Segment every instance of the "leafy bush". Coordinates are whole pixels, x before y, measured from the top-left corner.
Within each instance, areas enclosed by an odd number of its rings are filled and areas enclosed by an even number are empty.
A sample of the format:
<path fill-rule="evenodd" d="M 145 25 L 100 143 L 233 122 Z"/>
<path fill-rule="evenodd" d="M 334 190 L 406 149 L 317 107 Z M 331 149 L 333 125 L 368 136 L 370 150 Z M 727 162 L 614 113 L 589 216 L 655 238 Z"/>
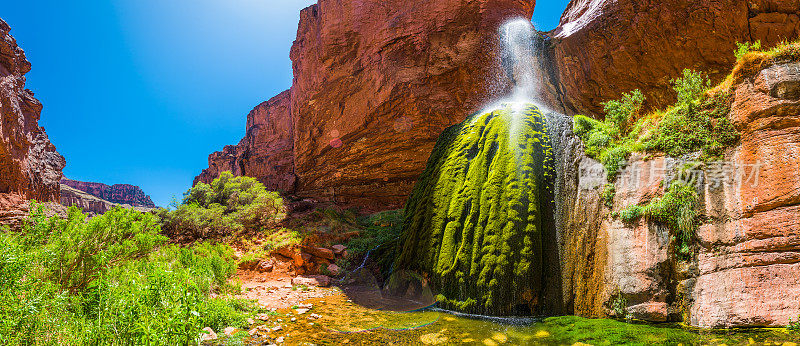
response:
<path fill-rule="evenodd" d="M 615 196 L 615 192 L 616 192 L 614 184 L 609 183 L 605 185 L 601 194 L 601 198 L 603 199 L 605 205 L 609 208 L 613 208 L 613 200 Z"/>
<path fill-rule="evenodd" d="M 667 111 L 650 137 L 642 139 L 643 146 L 651 151 L 658 151 L 676 157 L 699 150 L 706 161 L 715 160 L 723 155 L 725 149 L 735 144 L 739 140 L 739 135 L 728 117 L 731 103 L 730 96 L 726 94 L 716 94 L 704 98 L 693 108 L 687 105 L 679 105 Z"/>
<path fill-rule="evenodd" d="M 235 177 L 229 172 L 224 172 L 210 184 L 199 183 L 185 193 L 183 203 L 174 210 L 161 210 L 159 214 L 164 232 L 170 236 L 185 235 L 198 239 L 232 235 L 247 230 L 260 230 L 261 228 L 273 226 L 286 217 L 286 208 L 282 199 L 278 193 L 267 191 L 259 181 L 250 177 Z"/>
<path fill-rule="evenodd" d="M 166 245 L 154 215 L 116 207 L 103 215 L 88 220 L 75 208 L 71 208 L 66 219 L 45 217 L 42 206 L 35 205 L 22 233 L 0 232 L 0 245 L 4 250 L 0 255 L 0 343 L 6 345 L 69 344 L 183 344 L 196 343 L 201 328 L 209 326 L 217 330 L 229 326 L 244 326 L 247 316 L 255 307 L 246 302 L 219 298 L 209 299 L 209 293 L 229 289 L 228 279 L 236 269 L 231 248 L 221 244 L 201 243 L 192 247 L 182 248 L 176 245 Z"/>
<path fill-rule="evenodd" d="M 573 132 L 584 141 L 587 155 L 600 161 L 606 169 L 609 178 L 613 179 L 623 166 L 632 152 L 659 152 L 676 157 L 693 152 L 700 151 L 704 160 L 708 161 L 716 159 L 724 154 L 724 150 L 738 142 L 739 136 L 728 116 L 730 111 L 731 99 L 729 93 L 721 92 L 707 94 L 710 82 L 704 74 L 686 69 L 683 73 L 683 77 L 672 81 L 678 102 L 665 111 L 655 112 L 646 116 L 640 116 L 644 98 L 638 90 L 625 94 L 620 100 L 605 102 L 606 120 L 602 122 L 580 115 L 575 116 L 573 120 Z"/>

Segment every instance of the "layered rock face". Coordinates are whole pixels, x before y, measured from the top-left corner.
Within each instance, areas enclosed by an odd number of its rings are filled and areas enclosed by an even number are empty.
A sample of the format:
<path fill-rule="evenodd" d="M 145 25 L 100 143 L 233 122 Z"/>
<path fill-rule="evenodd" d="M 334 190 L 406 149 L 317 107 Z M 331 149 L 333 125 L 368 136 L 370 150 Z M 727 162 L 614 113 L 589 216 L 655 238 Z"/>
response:
<path fill-rule="evenodd" d="M 800 5 L 797 0 L 725 0 L 721 1 L 651 0 L 626 0 L 618 1 L 596 0 L 572 0 L 563 15 L 559 27 L 548 34 L 552 39 L 551 44 L 552 84 L 556 84 L 564 113 L 602 115 L 602 102 L 619 98 L 620 94 L 638 88 L 644 92 L 651 107 L 664 107 L 675 101 L 669 80 L 679 76 L 684 67 L 709 73 L 714 81 L 720 81 L 734 62 L 735 43 L 761 41 L 768 48 L 786 39 L 790 40 L 800 36 Z"/>
<path fill-rule="evenodd" d="M 706 213 L 714 222 L 700 227 L 698 238 L 701 248 L 698 260 L 698 276 L 692 292 L 693 303 L 690 316 L 692 324 L 707 327 L 725 327 L 747 325 L 787 325 L 790 318 L 796 320 L 800 312 L 800 242 L 800 177 L 797 173 L 800 160 L 795 153 L 800 149 L 800 122 L 796 119 L 800 111 L 800 63 L 787 63 L 773 65 L 748 78 L 735 88 L 735 96 L 731 118 L 742 135 L 741 142 L 728 156 L 730 167 L 722 167 L 726 173 L 708 182 L 705 187 Z"/>
<path fill-rule="evenodd" d="M 25 88 L 25 74 L 30 71 L 31 65 L 27 60 L 23 51 L 10 34 L 10 27 L 0 19 L 0 110 L 3 120 L 0 126 L 0 193 L 16 194 L 23 199 L 34 199 L 42 201 L 57 201 L 60 193 L 59 183 L 66 160 L 56 152 L 56 148 L 49 140 L 43 128 L 39 127 L 38 122 L 43 105 L 36 99 L 31 91 Z"/>
<path fill-rule="evenodd" d="M 287 90 L 254 108 L 247 116 L 247 128 L 245 137 L 235 146 L 226 146 L 222 151 L 211 154 L 208 160 L 210 166 L 195 178 L 194 185 L 199 182 L 210 183 L 223 172 L 230 171 L 237 176 L 249 176 L 257 178 L 269 190 L 286 192 L 291 193 L 295 192 L 295 183 L 293 146 L 294 142 L 293 121 L 291 109 L 291 91 Z"/>
<path fill-rule="evenodd" d="M 734 87 L 734 98 L 730 116 L 741 135 L 740 144 L 727 152 L 724 161 L 705 164 L 702 169 L 692 170 L 705 221 L 697 230 L 691 258 L 676 258 L 674 236 L 664 225 L 642 218 L 627 224 L 611 213 L 635 205 L 644 205 L 663 194 L 663 189 L 676 179 L 678 172 L 692 157 L 680 159 L 634 155 L 628 162 L 628 169 L 614 183 L 616 193 L 609 209 L 599 197 L 605 182 L 602 165 L 581 155 L 582 145 L 573 146 L 573 153 L 561 157 L 556 166 L 560 173 L 557 195 L 561 196 L 558 216 L 562 312 L 588 316 L 604 316 L 610 312 L 608 304 L 618 293 L 627 299 L 627 312 L 637 318 L 650 321 L 682 320 L 694 326 L 717 328 L 765 326 L 784 326 L 800 314 L 800 229 L 800 179 L 796 173 L 799 162 L 793 153 L 800 150 L 800 124 L 795 119 L 800 110 L 800 63 L 784 62 L 768 66 Z M 570 131 L 564 131 L 562 146 L 571 146 Z"/>
<path fill-rule="evenodd" d="M 544 260 L 543 242 L 551 239 L 545 239 L 544 230 L 553 228 L 550 216 L 553 210 L 553 183 L 555 175 L 553 152 L 541 112 L 533 105 L 514 104 L 488 113 L 473 116 L 462 124 L 448 128 L 439 139 L 426 168 L 407 205 L 401 242 L 402 248 L 394 268 L 424 272 L 439 293 L 439 306 L 473 313 L 499 315 L 528 314 L 540 311 Z"/>
<path fill-rule="evenodd" d="M 114 204 L 130 205 L 136 207 L 148 207 L 153 208 L 155 205 L 149 196 L 145 194 L 141 188 L 137 186 L 126 184 L 116 184 L 111 186 L 101 183 L 84 182 L 67 179 L 61 179 L 61 184 L 65 185 L 77 190 L 85 192 L 98 198 Z"/>
<path fill-rule="evenodd" d="M 326 198 L 346 204 L 364 204 L 377 203 L 397 207 L 402 205 L 424 166 L 429 153 L 442 129 L 461 121 L 481 108 L 485 102 L 506 91 L 509 82 L 501 70 L 497 53 L 498 29 L 503 22 L 513 18 L 531 18 L 535 0 L 427 1 L 423 0 L 381 1 L 358 1 L 321 0 L 316 4 L 302 11 L 298 35 L 291 52 L 295 79 L 292 89 L 292 111 L 295 123 L 295 159 L 299 195 Z"/>
<path fill-rule="evenodd" d="M 102 214 L 116 206 L 119 206 L 125 208 L 132 208 L 140 211 L 145 212 L 155 209 L 155 206 L 147 206 L 141 205 L 135 206 L 123 203 L 114 203 L 96 196 L 92 194 L 78 189 L 66 184 L 62 184 L 60 202 L 62 206 L 66 207 L 75 206 L 83 210 L 84 213 L 91 215 L 97 215 Z"/>

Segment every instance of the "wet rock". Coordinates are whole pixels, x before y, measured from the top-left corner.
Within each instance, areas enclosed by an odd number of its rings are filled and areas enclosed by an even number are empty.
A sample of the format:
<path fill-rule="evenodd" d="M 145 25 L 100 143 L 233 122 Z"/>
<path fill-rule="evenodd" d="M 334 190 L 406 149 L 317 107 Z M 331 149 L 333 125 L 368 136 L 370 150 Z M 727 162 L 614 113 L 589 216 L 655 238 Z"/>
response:
<path fill-rule="evenodd" d="M 311 286 L 326 287 L 330 285 L 330 277 L 323 275 L 309 275 L 305 276 L 299 276 L 292 279 L 292 285 L 302 285 Z"/>

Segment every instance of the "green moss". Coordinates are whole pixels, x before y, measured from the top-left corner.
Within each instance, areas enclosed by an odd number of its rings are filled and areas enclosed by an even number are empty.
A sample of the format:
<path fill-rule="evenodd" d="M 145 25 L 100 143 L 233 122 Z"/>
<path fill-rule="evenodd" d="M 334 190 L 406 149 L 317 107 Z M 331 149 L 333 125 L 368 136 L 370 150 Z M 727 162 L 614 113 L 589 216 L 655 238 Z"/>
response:
<path fill-rule="evenodd" d="M 401 242 L 401 250 L 395 263 L 395 268 L 416 270 L 428 274 L 434 287 L 441 293 L 441 306 L 473 313 L 511 314 L 520 303 L 528 303 L 532 308 L 540 292 L 542 254 L 541 235 L 552 206 L 552 182 L 555 176 L 553 152 L 541 112 L 531 104 L 520 110 L 511 110 L 512 104 L 501 109 L 485 114 L 477 114 L 461 124 L 449 128 L 442 134 L 406 207 Z"/>

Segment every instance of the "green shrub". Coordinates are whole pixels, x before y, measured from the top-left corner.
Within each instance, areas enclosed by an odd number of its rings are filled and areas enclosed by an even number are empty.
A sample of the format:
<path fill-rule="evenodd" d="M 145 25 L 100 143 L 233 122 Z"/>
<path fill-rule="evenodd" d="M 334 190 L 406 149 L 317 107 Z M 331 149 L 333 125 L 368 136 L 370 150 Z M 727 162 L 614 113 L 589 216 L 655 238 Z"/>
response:
<path fill-rule="evenodd" d="M 736 45 L 737 47 L 734 53 L 737 61 L 741 59 L 748 53 L 755 51 L 760 51 L 762 48 L 761 41 L 759 40 L 754 43 L 749 42 L 741 43 L 737 42 Z"/>
<path fill-rule="evenodd" d="M 235 177 L 229 172 L 224 172 L 210 184 L 199 183 L 185 193 L 183 203 L 174 210 L 161 210 L 159 214 L 164 232 L 172 237 L 180 235 L 186 235 L 198 239 L 227 236 L 244 231 L 254 231 L 273 226 L 286 217 L 286 208 L 282 199 L 278 193 L 267 191 L 259 181 L 250 177 Z"/>
<path fill-rule="evenodd" d="M 678 157 L 696 151 L 700 151 L 704 159 L 708 161 L 717 159 L 723 155 L 725 149 L 734 145 L 739 140 L 739 135 L 729 118 L 731 100 L 728 94 L 716 94 L 702 99 L 697 106 L 691 107 L 682 103 L 672 108 L 664 114 L 655 131 L 647 138 L 642 139 L 643 146 L 653 151 L 658 151 L 674 157 Z"/>
<path fill-rule="evenodd" d="M 603 103 L 605 114 L 606 112 L 606 123 L 610 125 L 613 128 L 618 130 L 621 135 L 629 132 L 629 127 L 635 120 L 638 116 L 645 99 L 641 91 L 637 89 L 629 93 L 623 93 L 622 97 L 618 100 L 614 100 Z"/>
<path fill-rule="evenodd" d="M 610 101 L 603 104 L 606 114 L 606 120 L 602 122 L 580 115 L 575 116 L 573 120 L 573 132 L 583 139 L 585 146 L 586 154 L 600 161 L 605 167 L 609 178 L 614 178 L 624 164 L 633 150 L 632 142 L 628 138 L 631 128 L 636 124 L 635 120 L 640 112 L 644 101 L 644 96 L 638 89 L 628 93 L 624 93 L 620 100 Z"/>
<path fill-rule="evenodd" d="M 700 210 L 699 197 L 693 185 L 683 181 L 677 180 L 671 183 L 664 196 L 651 200 L 648 204 L 641 206 L 637 205 L 628 207 L 619 212 L 620 219 L 627 223 L 633 222 L 643 216 L 649 219 L 667 225 L 676 241 L 675 251 L 680 258 L 688 258 L 691 254 L 691 247 L 699 222 Z"/>
<path fill-rule="evenodd" d="M 609 183 L 604 186 L 604 187 L 601 194 L 601 198 L 603 199 L 605 205 L 609 208 L 613 208 L 613 201 L 616 192 L 614 184 Z"/>
<path fill-rule="evenodd" d="M 246 318 L 256 308 L 251 303 L 223 298 L 209 299 L 210 292 L 223 292 L 231 286 L 226 282 L 235 270 L 232 249 L 224 244 L 202 243 L 183 248 L 176 245 L 166 245 L 154 215 L 116 207 L 102 215 L 87 220 L 76 208 L 71 208 L 66 219 L 56 217 L 46 218 L 42 206 L 33 204 L 32 212 L 21 233 L 0 232 L 0 245 L 4 250 L 0 255 L 0 345 L 62 344 L 66 345 L 105 344 L 194 344 L 202 327 L 210 326 L 216 330 L 229 326 L 244 326 Z"/>
<path fill-rule="evenodd" d="M 700 150 L 704 161 L 714 161 L 724 154 L 725 149 L 735 145 L 740 136 L 729 119 L 730 108 L 732 103 L 730 94 L 723 92 L 708 94 L 709 80 L 704 74 L 688 70 L 683 70 L 683 77 L 672 81 L 678 102 L 665 111 L 657 112 L 643 117 L 639 116 L 644 100 L 642 93 L 637 90 L 623 95 L 622 99 L 603 103 L 607 118 L 602 122 L 580 115 L 575 116 L 573 120 L 573 132 L 584 141 L 586 154 L 602 163 L 606 169 L 609 179 L 614 179 L 629 157 L 634 152 L 664 153 L 670 156 L 677 157 Z"/>

